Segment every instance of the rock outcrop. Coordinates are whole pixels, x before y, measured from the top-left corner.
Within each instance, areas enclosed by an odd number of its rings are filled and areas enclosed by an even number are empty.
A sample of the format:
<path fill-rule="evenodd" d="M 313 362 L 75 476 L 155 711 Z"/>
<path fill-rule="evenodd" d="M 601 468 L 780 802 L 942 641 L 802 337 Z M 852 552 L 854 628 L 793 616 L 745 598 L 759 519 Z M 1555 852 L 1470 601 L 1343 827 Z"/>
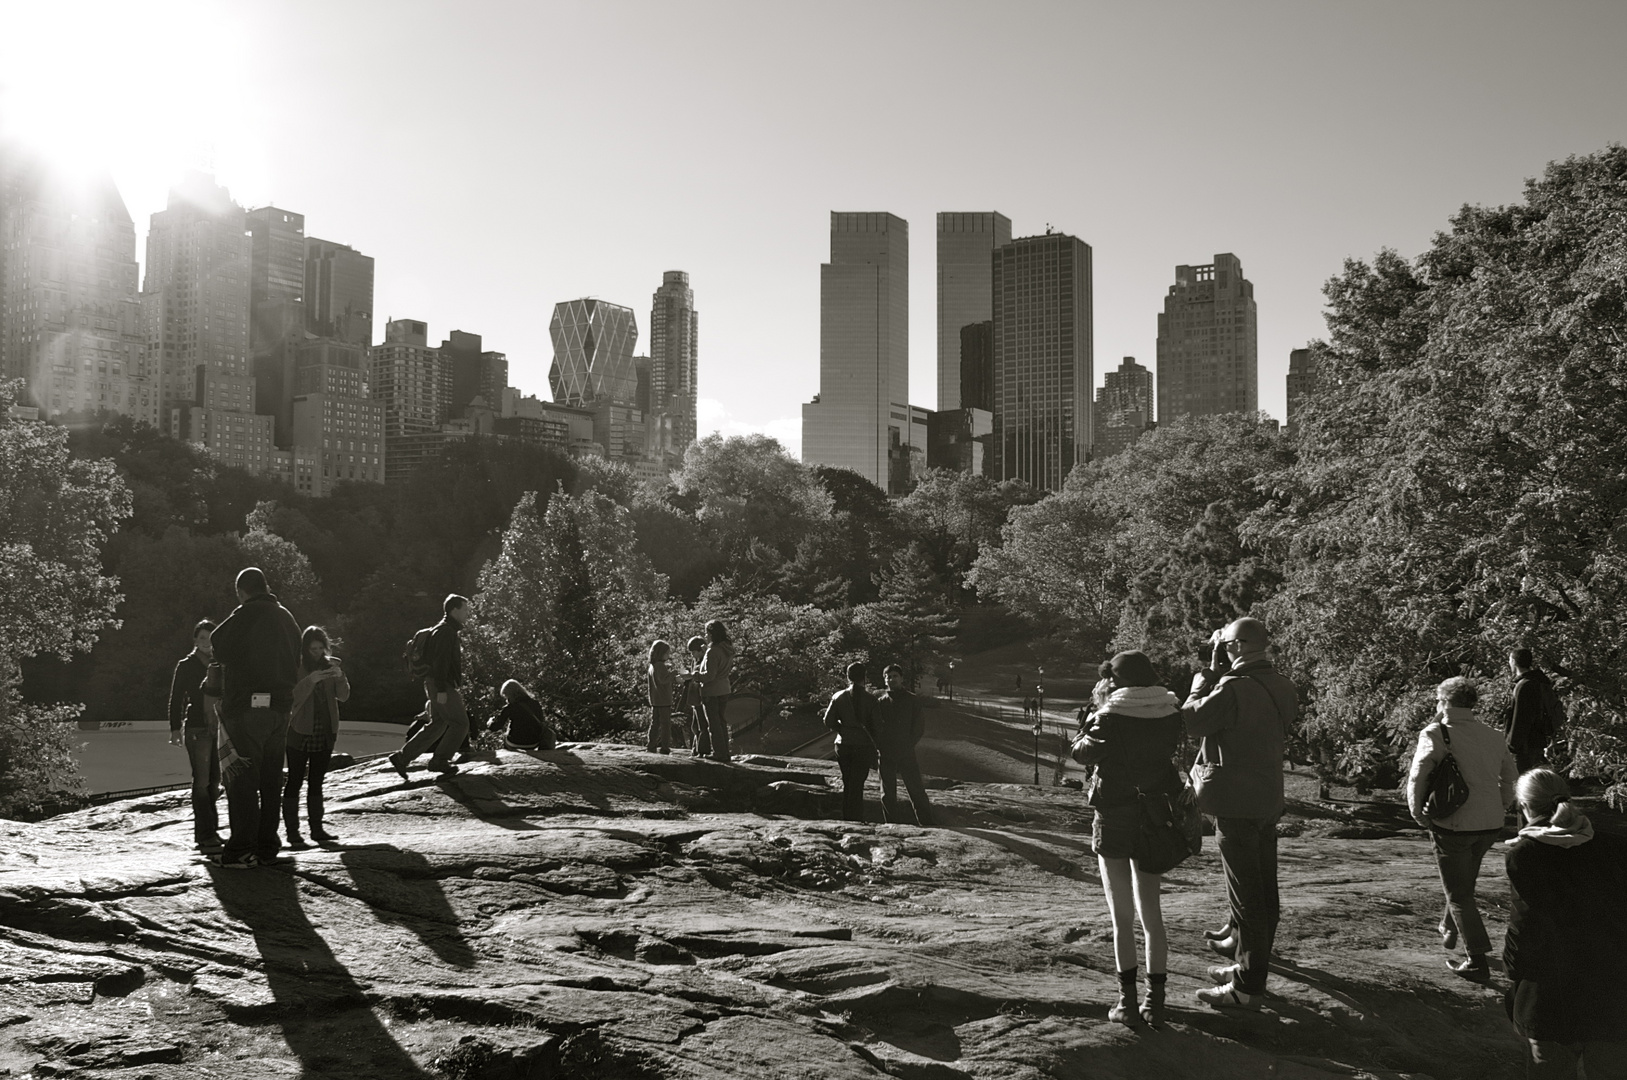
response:
<path fill-rule="evenodd" d="M 293 864 L 246 871 L 212 869 L 192 854 L 185 793 L 144 798 L 33 824 L 0 822 L 0 1076 L 112 1078 L 427 1077 L 509 1080 L 550 1077 L 979 1078 L 1518 1077 L 1519 1045 L 1502 1015 L 1500 988 L 1465 983 L 1448 972 L 1434 932 L 1441 899 L 1426 841 L 1406 824 L 1302 807 L 1283 823 L 1281 961 L 1263 1012 L 1216 1014 L 1192 1000 L 1211 961 L 1199 930 L 1224 920 L 1219 859 L 1209 851 L 1166 876 L 1173 1017 L 1164 1029 L 1130 1029 L 1106 1021 L 1115 983 L 1110 930 L 1089 841 L 1089 810 L 1073 790 L 960 784 L 933 791 L 945 828 L 812 820 L 837 808 L 833 765 L 759 759 L 729 766 L 584 744 L 538 756 L 507 753 L 447 780 L 404 783 L 382 763 L 364 763 L 329 776 L 328 823 L 343 845 L 295 852 Z M 1484 910 L 1494 924 L 1507 902 L 1498 854 L 1483 875 Z"/>

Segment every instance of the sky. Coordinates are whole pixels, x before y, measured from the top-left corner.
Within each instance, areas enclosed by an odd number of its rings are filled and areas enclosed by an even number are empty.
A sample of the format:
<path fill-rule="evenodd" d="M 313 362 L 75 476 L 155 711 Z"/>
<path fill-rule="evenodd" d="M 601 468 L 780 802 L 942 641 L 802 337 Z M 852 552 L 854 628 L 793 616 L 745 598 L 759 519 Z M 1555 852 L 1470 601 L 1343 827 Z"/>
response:
<path fill-rule="evenodd" d="M 688 270 L 699 313 L 700 428 L 730 435 L 762 431 L 799 450 L 801 404 L 818 391 L 819 265 L 828 258 L 829 211 L 892 211 L 911 224 L 910 401 L 936 407 L 935 215 L 941 211 L 1002 211 L 1020 237 L 1055 227 L 1093 247 L 1095 384 L 1126 355 L 1154 367 L 1157 316 L 1177 266 L 1236 253 L 1258 301 L 1260 407 L 1281 418 L 1288 352 L 1323 333 L 1321 287 L 1344 263 L 1387 247 L 1416 256 L 1462 204 L 1514 202 L 1547 162 L 1627 140 L 1627 4 L 1617 0 L 1428 0 L 1160 2 L 724 2 L 319 0 L 105 3 L 0 0 L 0 124 L 78 162 L 109 166 L 145 243 L 148 218 L 186 167 L 208 165 L 245 208 L 269 204 L 305 214 L 307 234 L 351 245 L 376 259 L 375 333 L 388 317 L 424 319 L 435 341 L 460 328 L 509 356 L 511 383 L 547 399 L 552 305 L 587 295 L 634 308 L 645 353 L 651 297 L 665 270 Z"/>

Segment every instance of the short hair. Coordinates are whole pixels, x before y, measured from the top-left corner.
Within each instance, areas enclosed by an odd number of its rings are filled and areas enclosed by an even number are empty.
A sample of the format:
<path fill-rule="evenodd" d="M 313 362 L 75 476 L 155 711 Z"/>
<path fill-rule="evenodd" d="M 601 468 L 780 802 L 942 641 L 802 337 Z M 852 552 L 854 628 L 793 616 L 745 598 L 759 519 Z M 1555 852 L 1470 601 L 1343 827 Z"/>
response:
<path fill-rule="evenodd" d="M 1263 647 L 1269 642 L 1269 632 L 1265 623 L 1258 619 L 1250 617 L 1244 617 L 1234 620 L 1228 627 L 1232 638 Z"/>
<path fill-rule="evenodd" d="M 1470 678 L 1459 676 L 1445 680 L 1437 686 L 1437 694 L 1449 707 L 1472 708 L 1478 703 L 1478 688 Z"/>
<path fill-rule="evenodd" d="M 1533 822 L 1544 820 L 1562 828 L 1574 826 L 1582 815 L 1570 802 L 1571 792 L 1563 776 L 1554 770 L 1544 767 L 1539 767 L 1526 772 L 1519 777 L 1516 786 L 1516 797 L 1530 813 Z"/>
<path fill-rule="evenodd" d="M 1528 669 L 1534 666 L 1534 655 L 1532 649 L 1525 647 L 1519 647 L 1510 651 L 1509 655 L 1511 660 L 1519 667 L 1523 669 Z"/>
<path fill-rule="evenodd" d="M 902 676 L 906 675 L 905 669 L 899 663 L 889 663 L 883 670 L 883 675 L 896 672 Z"/>
<path fill-rule="evenodd" d="M 706 642 L 701 636 L 693 636 L 686 642 L 686 649 L 691 652 L 704 651 L 706 647 Z"/>
<path fill-rule="evenodd" d="M 862 683 L 866 679 L 867 671 L 865 664 L 862 662 L 853 662 L 846 666 L 846 674 L 850 682 L 856 684 Z"/>
<path fill-rule="evenodd" d="M 249 567 L 242 570 L 236 577 L 235 586 L 237 590 L 249 595 L 257 595 L 269 592 L 269 588 L 263 571 L 256 567 Z"/>
<path fill-rule="evenodd" d="M 456 593 L 453 593 L 446 596 L 443 602 L 443 614 L 449 616 L 453 611 L 468 605 L 470 602 L 468 598 Z"/>
<path fill-rule="evenodd" d="M 671 647 L 669 643 L 663 639 L 656 639 L 650 646 L 648 657 L 651 664 L 656 663 L 665 658 L 670 651 Z"/>
<path fill-rule="evenodd" d="M 202 618 L 195 625 L 192 634 L 194 641 L 199 634 L 207 631 L 210 632 L 217 626 L 210 618 Z"/>

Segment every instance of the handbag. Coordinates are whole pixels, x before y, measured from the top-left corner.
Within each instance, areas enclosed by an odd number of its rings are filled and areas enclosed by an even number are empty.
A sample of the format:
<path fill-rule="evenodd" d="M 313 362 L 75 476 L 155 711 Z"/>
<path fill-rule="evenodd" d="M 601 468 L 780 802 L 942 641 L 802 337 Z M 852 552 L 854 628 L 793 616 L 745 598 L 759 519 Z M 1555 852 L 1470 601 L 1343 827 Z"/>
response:
<path fill-rule="evenodd" d="M 1448 725 L 1443 722 L 1439 725 L 1446 747 L 1446 755 L 1436 766 L 1427 780 L 1423 814 L 1434 821 L 1449 817 L 1464 805 L 1469 797 L 1469 788 L 1452 751 Z"/>
<path fill-rule="evenodd" d="M 1191 854 L 1185 822 L 1185 813 L 1177 811 L 1176 804 L 1186 795 L 1184 790 L 1178 795 L 1137 791 L 1138 825 L 1133 848 L 1133 858 L 1138 869 L 1145 873 L 1164 873 L 1178 865 Z"/>

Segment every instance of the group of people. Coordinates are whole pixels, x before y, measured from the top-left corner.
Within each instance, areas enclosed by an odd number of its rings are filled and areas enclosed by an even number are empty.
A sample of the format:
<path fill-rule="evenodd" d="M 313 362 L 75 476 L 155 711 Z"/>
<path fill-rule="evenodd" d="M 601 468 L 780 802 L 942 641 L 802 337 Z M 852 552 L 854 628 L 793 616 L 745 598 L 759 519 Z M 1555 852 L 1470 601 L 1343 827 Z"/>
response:
<path fill-rule="evenodd" d="M 681 675 L 671 667 L 671 643 L 657 639 L 650 645 L 646 675 L 647 699 L 652 711 L 646 738 L 646 750 L 668 755 L 672 748 L 675 723 L 690 731 L 691 755 L 726 762 L 730 760 L 730 737 L 724 706 L 733 689 L 731 680 L 735 651 L 725 623 L 715 619 L 705 623 L 705 637 L 692 636 L 685 645 L 689 659 L 686 672 Z"/>

